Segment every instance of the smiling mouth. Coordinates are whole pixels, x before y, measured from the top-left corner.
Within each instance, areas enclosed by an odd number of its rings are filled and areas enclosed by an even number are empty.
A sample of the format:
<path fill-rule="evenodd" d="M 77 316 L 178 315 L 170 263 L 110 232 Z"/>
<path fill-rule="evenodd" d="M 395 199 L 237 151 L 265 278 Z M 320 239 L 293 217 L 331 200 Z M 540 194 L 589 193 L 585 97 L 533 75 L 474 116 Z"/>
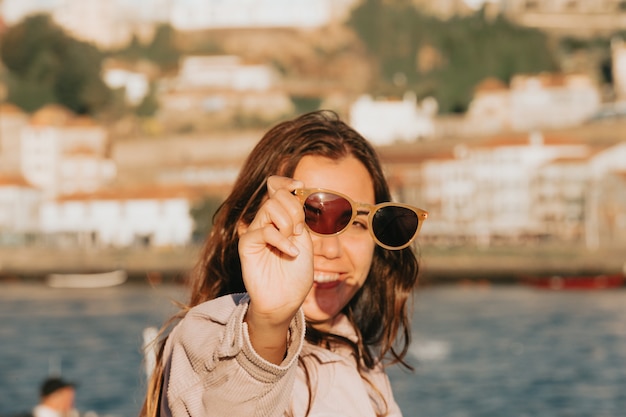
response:
<path fill-rule="evenodd" d="M 340 274 L 337 273 L 321 272 L 316 271 L 314 274 L 314 282 L 317 283 L 323 284 L 335 282 L 339 280 Z"/>

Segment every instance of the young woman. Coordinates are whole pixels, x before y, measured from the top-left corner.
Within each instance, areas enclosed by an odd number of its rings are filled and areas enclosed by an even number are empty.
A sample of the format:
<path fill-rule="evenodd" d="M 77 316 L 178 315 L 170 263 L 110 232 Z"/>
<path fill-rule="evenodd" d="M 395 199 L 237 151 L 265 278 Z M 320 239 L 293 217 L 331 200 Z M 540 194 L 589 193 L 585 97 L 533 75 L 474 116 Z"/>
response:
<path fill-rule="evenodd" d="M 173 319 L 174 327 L 161 344 L 141 416 L 358 416 L 401 416 L 383 367 L 395 363 L 403 363 L 410 339 L 408 301 L 417 282 L 418 262 L 410 245 L 428 214 L 424 210 L 390 202 L 391 196 L 376 153 L 368 142 L 333 113 L 319 110 L 279 124 L 268 131 L 248 157 L 231 192 L 215 216 L 213 228 L 191 281 L 191 297 L 187 306 Z"/>

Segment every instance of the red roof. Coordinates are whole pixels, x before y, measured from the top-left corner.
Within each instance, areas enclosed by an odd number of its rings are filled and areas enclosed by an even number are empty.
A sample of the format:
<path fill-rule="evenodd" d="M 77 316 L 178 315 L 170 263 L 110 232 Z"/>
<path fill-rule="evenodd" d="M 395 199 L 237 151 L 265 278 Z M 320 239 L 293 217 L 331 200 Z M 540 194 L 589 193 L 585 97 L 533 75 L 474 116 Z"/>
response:
<path fill-rule="evenodd" d="M 25 114 L 25 113 L 21 108 L 16 105 L 12 103 L 6 102 L 2 102 L 4 103 L 0 103 L 0 114 Z"/>
<path fill-rule="evenodd" d="M 484 79 L 474 88 L 474 92 L 477 93 L 498 91 L 502 91 L 509 90 L 507 86 L 504 82 L 497 78 L 493 77 L 489 77 Z"/>
<path fill-rule="evenodd" d="M 26 188 L 35 188 L 22 177 L 23 176 L 18 175 L 4 174 L 0 174 L 0 186 L 16 186 Z"/>

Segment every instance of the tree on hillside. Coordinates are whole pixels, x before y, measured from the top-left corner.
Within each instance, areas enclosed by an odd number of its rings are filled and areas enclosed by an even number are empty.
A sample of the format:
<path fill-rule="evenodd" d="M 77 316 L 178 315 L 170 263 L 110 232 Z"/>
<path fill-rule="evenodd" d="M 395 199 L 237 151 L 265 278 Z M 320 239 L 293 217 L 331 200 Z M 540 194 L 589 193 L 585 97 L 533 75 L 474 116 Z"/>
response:
<path fill-rule="evenodd" d="M 126 61 L 135 62 L 140 60 L 144 57 L 145 53 L 145 49 L 141 42 L 136 34 L 133 34 L 128 44 L 119 50 L 112 53 L 112 55 Z"/>
<path fill-rule="evenodd" d="M 176 31 L 170 24 L 162 24 L 157 27 L 156 31 L 151 43 L 146 47 L 147 58 L 158 65 L 165 72 L 176 69 L 178 66 L 181 55 L 181 52 L 176 44 Z"/>
<path fill-rule="evenodd" d="M 177 69 L 182 52 L 177 43 L 177 34 L 174 28 L 168 24 L 160 24 L 156 29 L 153 38 L 146 44 L 142 44 L 138 37 L 134 35 L 126 46 L 118 50 L 111 52 L 111 56 L 130 62 L 136 62 L 146 60 L 155 64 L 164 72 L 168 72 Z"/>
<path fill-rule="evenodd" d="M 103 57 L 99 50 L 92 45 L 75 39 L 67 35 L 61 28 L 54 24 L 48 15 L 39 14 L 27 17 L 21 22 L 7 29 L 0 41 L 0 58 L 8 70 L 8 100 L 28 111 L 34 111 L 48 103 L 59 103 L 79 114 L 94 114 L 103 109 L 109 102 L 112 93 L 99 76 Z"/>
<path fill-rule="evenodd" d="M 420 97 L 432 96 L 437 99 L 442 112 L 464 112 L 472 96 L 474 86 L 487 77 L 496 77 L 507 83 L 515 73 L 531 73 L 556 70 L 557 66 L 546 36 L 538 30 L 519 27 L 501 18 L 491 21 L 485 18 L 482 12 L 466 17 L 458 17 L 445 21 L 421 14 L 408 0 L 366 0 L 353 11 L 349 24 L 367 46 L 369 51 L 377 60 L 380 74 L 377 84 L 372 86 L 373 93 L 399 95 L 408 89 L 415 91 Z M 426 57 L 431 62 L 425 63 Z"/>

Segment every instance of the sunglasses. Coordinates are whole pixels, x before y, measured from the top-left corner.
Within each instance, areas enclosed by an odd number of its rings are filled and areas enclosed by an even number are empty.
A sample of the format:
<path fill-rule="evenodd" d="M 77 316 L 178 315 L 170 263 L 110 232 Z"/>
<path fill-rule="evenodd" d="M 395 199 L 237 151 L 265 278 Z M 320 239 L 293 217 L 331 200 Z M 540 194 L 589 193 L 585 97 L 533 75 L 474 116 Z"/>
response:
<path fill-rule="evenodd" d="M 384 248 L 394 250 L 402 249 L 410 245 L 420 230 L 423 222 L 428 216 L 427 211 L 404 204 L 389 202 L 374 205 L 355 202 L 347 196 L 340 193 L 323 189 L 297 189 L 293 192 L 303 204 L 305 215 L 305 223 L 310 231 L 321 236 L 337 235 L 345 232 L 359 214 L 367 214 L 368 228 L 372 237 L 377 244 Z"/>

